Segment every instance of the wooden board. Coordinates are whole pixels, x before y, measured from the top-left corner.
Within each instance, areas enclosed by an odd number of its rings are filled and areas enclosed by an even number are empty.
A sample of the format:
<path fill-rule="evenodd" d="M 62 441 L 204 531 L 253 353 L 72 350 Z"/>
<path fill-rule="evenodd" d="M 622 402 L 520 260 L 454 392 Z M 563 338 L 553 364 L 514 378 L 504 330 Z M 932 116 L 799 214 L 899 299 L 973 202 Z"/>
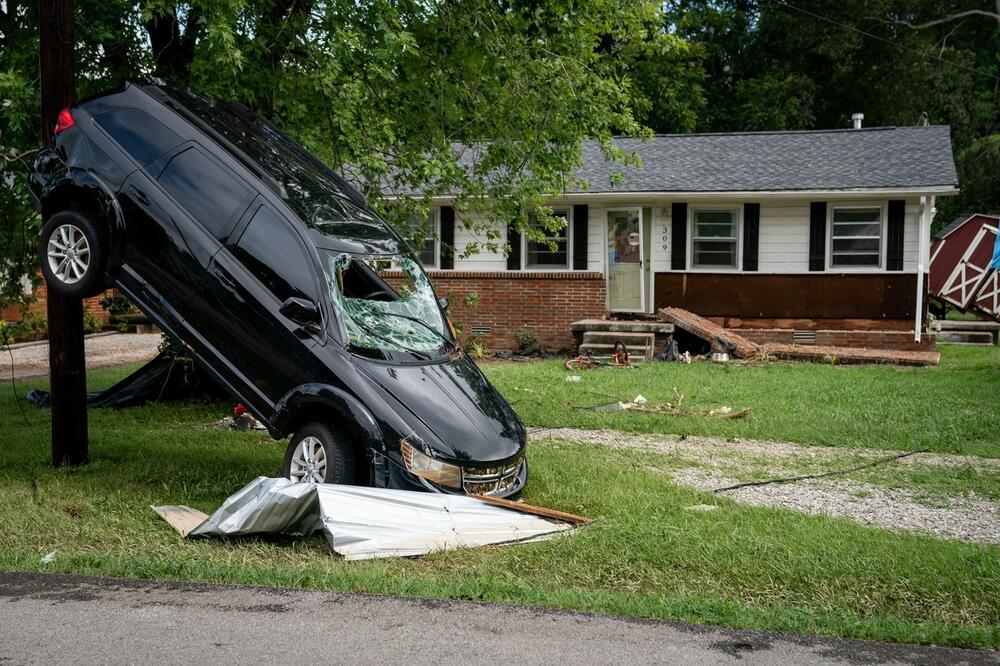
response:
<path fill-rule="evenodd" d="M 588 522 L 590 519 L 580 516 L 556 510 L 489 496 L 477 494 L 471 494 L 470 497 L 474 497 L 487 503 L 521 512 L 540 516 L 572 524 L 580 524 Z"/>
<path fill-rule="evenodd" d="M 181 505 L 150 506 L 153 510 L 177 530 L 182 537 L 186 537 L 188 533 L 204 522 L 209 516 L 202 512 L 187 506 Z"/>

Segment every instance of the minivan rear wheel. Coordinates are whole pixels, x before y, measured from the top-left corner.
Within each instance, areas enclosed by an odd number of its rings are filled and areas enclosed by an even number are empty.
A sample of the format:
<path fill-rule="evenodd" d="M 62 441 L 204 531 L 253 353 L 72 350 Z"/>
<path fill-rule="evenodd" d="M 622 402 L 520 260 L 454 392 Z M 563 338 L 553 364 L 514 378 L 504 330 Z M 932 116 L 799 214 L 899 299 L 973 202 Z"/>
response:
<path fill-rule="evenodd" d="M 97 295 L 102 291 L 105 268 L 105 245 L 96 224 L 84 214 L 75 210 L 65 210 L 53 214 L 46 221 L 39 236 L 38 251 L 40 266 L 49 289 L 67 298 L 84 298 Z"/>
<path fill-rule="evenodd" d="M 283 472 L 285 477 L 297 482 L 309 482 L 347 484 L 354 482 L 354 452 L 349 441 L 338 431 L 327 424 L 320 422 L 311 422 L 298 429 L 293 436 L 286 451 Z"/>

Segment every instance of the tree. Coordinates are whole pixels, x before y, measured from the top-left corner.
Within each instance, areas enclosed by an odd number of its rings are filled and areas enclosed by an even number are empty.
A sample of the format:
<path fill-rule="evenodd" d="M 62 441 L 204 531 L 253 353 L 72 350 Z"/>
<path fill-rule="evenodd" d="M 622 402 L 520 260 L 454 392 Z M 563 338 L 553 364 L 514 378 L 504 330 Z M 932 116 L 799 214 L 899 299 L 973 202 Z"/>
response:
<path fill-rule="evenodd" d="M 193 85 L 219 98 L 243 100 L 336 168 L 345 170 L 395 222 L 422 212 L 434 194 L 460 192 L 458 204 L 527 228 L 526 210 L 566 187 L 579 160 L 579 142 L 588 137 L 602 142 L 611 158 L 625 160 L 608 142 L 615 133 L 641 134 L 644 130 L 635 117 L 629 64 L 664 37 L 657 3 L 610 0 L 544 2 L 469 0 L 424 3 L 407 0 L 319 3 L 312 0 L 148 0 L 139 4 L 110 0 L 106 3 L 83 3 L 78 10 L 78 91 L 84 96 L 115 85 L 121 78 L 153 73 Z M 2 26 L 5 47 L 0 63 L 0 139 L 7 154 L 37 147 L 37 140 L 22 129 L 37 107 L 37 65 L 30 53 L 36 46 L 37 16 L 8 0 Z M 0 235 L 11 261 L 0 267 L 0 282 L 9 286 L 32 265 L 31 248 L 38 221 L 24 192 L 24 162 L 6 168 L 0 210 Z M 479 227 L 487 244 L 502 248 L 506 241 L 494 228 Z M 402 198 L 381 200 L 383 184 Z M 421 186 L 420 196 L 407 196 Z M 4 297 L 17 296 L 10 287 Z"/>

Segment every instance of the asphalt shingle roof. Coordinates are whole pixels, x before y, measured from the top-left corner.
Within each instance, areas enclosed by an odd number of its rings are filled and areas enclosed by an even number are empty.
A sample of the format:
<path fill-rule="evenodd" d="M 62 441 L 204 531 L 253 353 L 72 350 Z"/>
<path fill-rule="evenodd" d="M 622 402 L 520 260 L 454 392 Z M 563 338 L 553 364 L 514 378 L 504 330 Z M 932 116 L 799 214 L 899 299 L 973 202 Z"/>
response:
<path fill-rule="evenodd" d="M 767 191 L 953 187 L 958 185 L 948 126 L 918 126 L 812 131 L 661 135 L 648 139 L 618 138 L 614 143 L 627 154 L 638 154 L 642 167 L 627 166 L 606 161 L 596 141 L 585 141 L 582 145 L 582 166 L 575 175 L 588 183 L 589 188 L 573 187 L 566 193 Z M 475 160 L 475 149 L 456 145 L 462 153 L 460 163 Z M 621 173 L 625 179 L 613 185 L 612 174 Z"/>
<path fill-rule="evenodd" d="M 638 139 L 618 139 L 615 143 L 627 153 L 636 152 L 643 162 L 640 169 L 606 162 L 596 142 L 586 142 L 582 147 L 583 166 L 577 175 L 590 183 L 590 192 L 670 191 L 693 192 L 730 191 L 803 190 L 948 186 L 957 186 L 958 180 L 953 158 L 949 126 L 918 127 L 854 129 L 819 131 L 715 134 L 660 135 L 645 141 Z M 610 185 L 610 176 L 616 170 L 626 177 L 620 185 Z"/>

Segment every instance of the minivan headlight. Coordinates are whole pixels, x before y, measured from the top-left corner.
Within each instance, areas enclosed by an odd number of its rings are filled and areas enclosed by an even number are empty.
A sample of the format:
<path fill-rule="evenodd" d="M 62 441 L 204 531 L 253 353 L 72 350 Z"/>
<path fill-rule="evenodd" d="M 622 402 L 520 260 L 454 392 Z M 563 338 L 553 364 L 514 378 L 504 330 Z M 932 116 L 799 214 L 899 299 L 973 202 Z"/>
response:
<path fill-rule="evenodd" d="M 462 471 L 460 467 L 443 462 L 432 457 L 423 451 L 410 440 L 415 438 L 411 435 L 411 437 L 401 440 L 401 452 L 405 467 L 410 473 L 442 486 L 458 489 L 462 487 Z M 419 438 L 415 440 L 420 443 Z"/>

